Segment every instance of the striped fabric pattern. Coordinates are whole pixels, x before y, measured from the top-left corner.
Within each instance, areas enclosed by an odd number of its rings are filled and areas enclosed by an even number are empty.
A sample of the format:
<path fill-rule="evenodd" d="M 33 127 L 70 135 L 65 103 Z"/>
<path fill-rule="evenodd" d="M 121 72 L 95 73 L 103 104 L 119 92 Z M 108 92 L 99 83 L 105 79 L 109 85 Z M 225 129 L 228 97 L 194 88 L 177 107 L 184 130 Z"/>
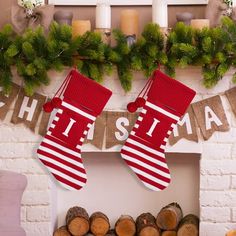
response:
<path fill-rule="evenodd" d="M 58 181 L 64 188 L 71 190 L 78 190 L 85 186 L 87 179 L 86 173 L 81 157 L 81 147 L 88 132 L 96 118 L 93 116 L 63 101 L 62 105 L 62 109 L 58 109 L 56 114 L 50 127 L 49 128 L 47 133 L 40 145 L 37 151 L 39 159 L 46 167 L 49 171 Z M 67 109 L 83 116 L 87 118 L 88 122 L 87 127 L 84 132 L 77 145 L 78 146 L 73 146 L 63 141 L 52 135 L 52 133 L 57 124 L 60 120 L 61 117 L 64 112 L 67 112 Z M 77 132 L 74 129 L 73 132 Z"/>
<path fill-rule="evenodd" d="M 180 118 L 174 114 L 148 101 L 147 101 L 140 114 L 132 130 L 121 151 L 121 156 L 138 177 L 143 183 L 146 187 L 154 191 L 160 191 L 165 189 L 169 185 L 171 178 L 169 169 L 167 165 L 164 152 L 167 141 L 170 134 Z M 140 137 L 136 134 L 142 122 L 145 122 L 145 118 L 151 110 L 153 110 L 164 115 L 172 120 L 172 125 L 170 126 L 166 136 L 161 143 L 155 143 L 151 143 L 144 139 Z M 158 131 L 153 132 L 159 132 Z"/>

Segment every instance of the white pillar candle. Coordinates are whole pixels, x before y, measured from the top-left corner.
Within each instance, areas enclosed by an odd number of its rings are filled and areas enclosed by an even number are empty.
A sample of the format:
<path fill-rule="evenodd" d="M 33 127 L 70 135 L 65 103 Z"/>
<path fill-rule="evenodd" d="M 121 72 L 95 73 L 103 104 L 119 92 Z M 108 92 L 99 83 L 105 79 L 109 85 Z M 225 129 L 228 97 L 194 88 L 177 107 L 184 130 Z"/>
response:
<path fill-rule="evenodd" d="M 96 28 L 99 29 L 110 29 L 111 27 L 111 8 L 109 3 L 105 1 L 101 2 L 98 2 L 96 8 Z"/>
<path fill-rule="evenodd" d="M 158 24 L 159 24 L 160 27 L 167 28 L 168 26 L 168 7 L 167 0 L 153 0 L 152 11 L 152 22 Z"/>
<path fill-rule="evenodd" d="M 232 0 L 232 7 L 236 7 L 236 0 Z"/>

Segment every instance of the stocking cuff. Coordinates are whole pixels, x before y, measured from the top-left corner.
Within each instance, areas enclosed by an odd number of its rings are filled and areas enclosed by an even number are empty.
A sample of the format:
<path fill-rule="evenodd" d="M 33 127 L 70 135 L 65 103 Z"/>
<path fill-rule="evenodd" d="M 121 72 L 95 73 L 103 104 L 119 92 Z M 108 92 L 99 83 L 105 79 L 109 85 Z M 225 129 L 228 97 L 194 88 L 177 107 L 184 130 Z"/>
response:
<path fill-rule="evenodd" d="M 81 106 L 88 110 L 89 112 L 90 110 L 93 115 L 98 115 L 101 113 L 110 97 L 112 93 L 111 91 L 94 81 L 84 76 L 74 69 L 71 73 L 71 78 L 64 93 L 64 99 L 69 100 L 74 104 L 76 104 L 81 107 Z"/>
<path fill-rule="evenodd" d="M 196 93 L 196 92 L 178 81 L 171 78 L 165 74 L 158 70 L 154 72 L 154 79 L 151 87 L 147 95 L 149 101 L 153 102 L 154 104 L 156 103 L 160 103 L 174 112 L 180 116 L 182 116 L 186 111 L 189 105 L 194 97 Z"/>

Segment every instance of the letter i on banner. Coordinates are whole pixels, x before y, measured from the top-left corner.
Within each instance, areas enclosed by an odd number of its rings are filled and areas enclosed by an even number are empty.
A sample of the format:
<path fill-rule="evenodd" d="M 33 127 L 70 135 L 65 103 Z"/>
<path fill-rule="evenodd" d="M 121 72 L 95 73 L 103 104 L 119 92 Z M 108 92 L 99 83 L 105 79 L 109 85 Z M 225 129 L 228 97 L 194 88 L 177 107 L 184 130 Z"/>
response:
<path fill-rule="evenodd" d="M 169 144 L 172 145 L 176 144 L 178 141 L 184 138 L 190 141 L 198 142 L 197 129 L 194 117 L 194 113 L 192 107 L 193 106 L 190 106 L 185 114 L 180 120 L 173 130 L 173 131 L 169 138 Z"/>
<path fill-rule="evenodd" d="M 229 131 L 229 125 L 223 106 L 220 96 L 216 96 L 209 98 L 193 104 L 192 106 L 194 111 L 195 116 L 202 133 L 204 140 L 208 140 L 213 134 L 216 131 L 225 132 Z"/>
<path fill-rule="evenodd" d="M 12 117 L 11 122 L 15 124 L 23 123 L 33 131 L 35 131 L 35 128 L 44 103 L 45 103 L 46 99 L 46 97 L 42 95 L 36 93 L 32 96 L 30 97 L 26 96 L 24 92 L 22 91 L 21 91 L 16 102 L 14 110 Z"/>

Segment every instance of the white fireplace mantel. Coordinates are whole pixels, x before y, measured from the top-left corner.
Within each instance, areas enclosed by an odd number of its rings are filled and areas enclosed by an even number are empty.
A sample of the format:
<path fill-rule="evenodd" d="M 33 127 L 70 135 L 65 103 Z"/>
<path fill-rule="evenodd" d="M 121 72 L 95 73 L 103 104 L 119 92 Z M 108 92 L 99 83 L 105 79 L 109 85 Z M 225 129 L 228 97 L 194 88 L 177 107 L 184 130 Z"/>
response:
<path fill-rule="evenodd" d="M 212 89 L 203 88 L 202 81 L 201 67 L 189 67 L 185 69 L 177 69 L 177 79 L 198 92 L 193 102 L 216 95 L 221 95 L 222 100 L 230 127 L 230 131 L 223 133 L 216 132 L 208 141 L 203 141 L 201 137 L 198 144 L 185 140 L 180 140 L 176 145 L 167 147 L 167 152 L 190 153 L 197 153 L 201 154 L 200 165 L 200 218 L 201 222 L 200 227 L 200 236 L 223 236 L 230 229 L 236 229 L 236 119 L 226 98 L 224 92 L 234 86 L 231 80 L 234 71 L 228 72 L 222 80 Z M 10 111 L 7 120 L 0 124 L 1 128 L 0 143 L 0 164 L 2 169 L 24 173 L 28 179 L 28 186 L 23 196 L 22 209 L 22 225 L 30 236 L 51 236 L 58 216 L 62 219 L 65 214 L 65 210 L 59 211 L 57 199 L 68 204 L 76 200 L 81 205 L 85 202 L 82 196 L 94 198 L 90 193 L 88 187 L 77 193 L 63 193 L 67 197 L 61 198 L 60 191 L 63 191 L 53 184 L 50 176 L 44 167 L 40 165 L 37 159 L 36 150 L 41 140 L 40 136 L 33 133 L 27 129 L 22 125 L 14 125 L 9 122 L 11 115 Z M 92 153 L 111 152 L 118 152 L 121 146 L 116 146 L 108 150 L 99 150 L 91 145 L 84 145 L 83 152 L 87 155 L 92 155 L 92 160 L 86 160 L 97 176 L 93 176 L 88 180 L 88 184 L 91 184 L 90 180 L 99 176 L 102 181 L 111 182 L 105 186 L 100 182 L 89 187 L 97 188 L 95 194 L 100 196 L 108 187 L 110 192 L 117 187 L 121 188 L 121 183 L 118 182 L 119 186 L 113 186 L 112 181 L 113 176 L 105 178 L 105 166 L 102 168 L 104 164 L 115 168 L 119 166 L 123 172 L 119 172 L 119 169 L 112 169 L 109 173 L 117 175 L 128 172 L 128 168 L 121 166 L 119 158 L 113 158 L 114 163 L 108 158 L 98 158 Z M 141 73 L 134 73 L 133 87 L 130 93 L 125 93 L 121 87 L 120 83 L 115 73 L 110 77 L 104 78 L 103 85 L 114 92 L 105 109 L 109 111 L 125 111 L 127 103 L 134 100 L 146 81 Z M 55 92 L 69 71 L 69 68 L 61 73 L 49 72 L 49 75 L 52 79 L 51 85 L 46 87 L 41 88 L 38 92 L 52 97 Z M 91 209 L 98 210 L 97 206 L 92 199 L 89 206 Z M 134 177 L 129 171 L 128 181 L 135 181 Z M 107 201 L 113 201 L 106 194 Z M 121 201 L 123 195 L 118 195 Z M 185 191 L 184 186 L 180 191 Z M 14 74 L 17 83 L 17 76 Z M 122 180 L 126 183 L 126 178 Z M 136 196 L 132 193 L 133 198 Z"/>
<path fill-rule="evenodd" d="M 206 89 L 202 84 L 202 76 L 200 67 L 189 67 L 185 69 L 177 69 L 177 79 L 197 92 L 194 102 L 216 95 L 221 95 L 222 101 L 226 110 L 227 118 L 231 126 L 230 131 L 225 133 L 216 133 L 207 141 L 203 141 L 198 130 L 199 139 L 198 143 L 193 142 L 183 139 L 173 146 L 167 145 L 166 152 L 183 153 L 197 153 L 201 155 L 200 166 L 200 217 L 201 221 L 200 228 L 200 236 L 220 236 L 224 235 L 227 229 L 236 228 L 236 224 L 232 223 L 236 221 L 236 196 L 235 192 L 236 186 L 236 169 L 231 166 L 236 166 L 236 119 L 233 114 L 229 104 L 224 95 L 225 91 L 234 86 L 231 81 L 233 71 L 228 72 L 224 79 L 217 84 L 213 89 Z M 126 111 L 126 106 L 130 101 L 134 101 L 137 95 L 147 81 L 141 73 L 134 73 L 134 77 L 133 86 L 131 92 L 125 93 L 121 87 L 120 83 L 116 74 L 111 77 L 106 77 L 104 81 L 103 85 L 112 90 L 113 94 L 104 110 L 111 111 Z M 83 146 L 83 152 L 101 153 L 102 152 L 118 152 L 122 146 L 118 145 L 110 149 L 104 149 L 100 150 L 89 144 Z M 83 203 L 83 196 L 86 200 L 90 192 L 89 188 L 81 191 L 81 203 Z M 102 163 L 106 163 L 109 159 L 97 157 L 97 164 L 101 168 Z M 119 173 L 115 169 L 111 173 L 110 179 L 112 187 L 112 179 Z M 71 196 L 72 200 L 77 194 L 65 195 L 59 189 L 58 196 Z M 99 170 L 98 166 L 97 171 L 105 172 L 106 168 Z M 99 184 L 95 186 L 101 186 L 101 182 Z M 114 177 L 112 176 L 114 171 Z"/>

